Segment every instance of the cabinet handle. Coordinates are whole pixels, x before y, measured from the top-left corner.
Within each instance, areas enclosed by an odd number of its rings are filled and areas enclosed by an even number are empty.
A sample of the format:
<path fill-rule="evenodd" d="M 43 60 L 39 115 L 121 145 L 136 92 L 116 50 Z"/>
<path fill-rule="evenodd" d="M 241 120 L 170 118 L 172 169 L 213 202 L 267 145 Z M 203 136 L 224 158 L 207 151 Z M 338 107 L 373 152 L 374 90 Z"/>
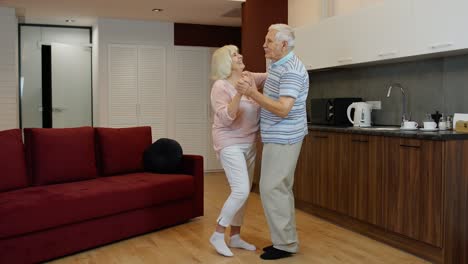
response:
<path fill-rule="evenodd" d="M 415 148 L 419 149 L 422 147 L 413 145 L 400 144 L 400 147 L 411 148 Z"/>
<path fill-rule="evenodd" d="M 385 57 L 395 55 L 398 53 L 395 51 L 391 51 L 389 52 L 383 53 L 379 53 L 378 56 L 381 57 Z"/>
<path fill-rule="evenodd" d="M 345 58 L 341 59 L 338 60 L 339 63 L 352 62 L 353 60 L 350 56 L 349 58 Z"/>
<path fill-rule="evenodd" d="M 323 139 L 328 139 L 328 136 L 325 136 L 315 135 L 314 138 Z"/>
<path fill-rule="evenodd" d="M 352 142 L 359 143 L 368 143 L 368 140 L 363 140 L 353 139 Z"/>
<path fill-rule="evenodd" d="M 453 45 L 453 43 L 449 42 L 447 43 L 442 43 L 434 44 L 429 47 L 432 49 L 437 49 L 449 47 Z"/>

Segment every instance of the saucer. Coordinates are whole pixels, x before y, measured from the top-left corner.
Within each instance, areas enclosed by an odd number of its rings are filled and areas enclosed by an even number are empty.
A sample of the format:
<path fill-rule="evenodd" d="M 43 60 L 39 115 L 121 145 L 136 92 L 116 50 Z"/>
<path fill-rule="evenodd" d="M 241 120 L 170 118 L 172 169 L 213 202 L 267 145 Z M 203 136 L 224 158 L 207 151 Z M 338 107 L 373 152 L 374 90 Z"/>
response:
<path fill-rule="evenodd" d="M 439 131 L 438 130 L 438 128 L 432 128 L 434 129 L 430 128 L 431 129 L 427 128 L 420 128 L 420 131 L 431 132 Z"/>
<path fill-rule="evenodd" d="M 410 128 L 400 127 L 400 130 L 404 130 L 411 131 L 418 130 L 418 128 L 413 127 L 415 128 Z"/>

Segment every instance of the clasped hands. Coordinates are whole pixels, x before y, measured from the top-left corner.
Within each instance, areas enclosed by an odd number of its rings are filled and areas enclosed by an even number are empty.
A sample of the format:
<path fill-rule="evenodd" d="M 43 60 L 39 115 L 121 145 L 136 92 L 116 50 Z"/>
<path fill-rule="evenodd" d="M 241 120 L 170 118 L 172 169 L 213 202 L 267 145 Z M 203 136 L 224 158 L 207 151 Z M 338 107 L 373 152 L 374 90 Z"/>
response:
<path fill-rule="evenodd" d="M 235 88 L 237 91 L 239 93 L 246 96 L 250 96 L 251 95 L 253 91 L 257 90 L 256 84 L 254 79 L 251 73 L 247 71 L 243 71 L 241 77 L 236 84 Z"/>

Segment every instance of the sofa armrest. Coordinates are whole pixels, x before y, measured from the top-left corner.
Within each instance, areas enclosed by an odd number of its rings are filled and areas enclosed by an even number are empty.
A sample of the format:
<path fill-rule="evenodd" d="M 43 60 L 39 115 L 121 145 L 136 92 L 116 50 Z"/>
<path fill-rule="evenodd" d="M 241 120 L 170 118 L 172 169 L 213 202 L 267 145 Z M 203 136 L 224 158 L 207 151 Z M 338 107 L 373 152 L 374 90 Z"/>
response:
<path fill-rule="evenodd" d="M 195 180 L 195 203 L 194 216 L 203 216 L 204 206 L 204 165 L 203 156 L 195 155 L 183 155 L 182 162 L 181 171 L 182 173 L 194 176 Z"/>

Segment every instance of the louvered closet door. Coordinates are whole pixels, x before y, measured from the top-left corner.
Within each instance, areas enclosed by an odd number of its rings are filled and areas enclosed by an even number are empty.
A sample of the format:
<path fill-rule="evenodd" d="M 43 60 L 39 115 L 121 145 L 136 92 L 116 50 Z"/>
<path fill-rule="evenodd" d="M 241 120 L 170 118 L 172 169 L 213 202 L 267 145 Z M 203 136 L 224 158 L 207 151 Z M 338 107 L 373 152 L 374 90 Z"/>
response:
<path fill-rule="evenodd" d="M 208 125 L 207 91 L 208 81 L 208 65 L 206 64 L 208 53 L 208 48 L 181 47 L 175 47 L 175 54 L 176 65 L 175 82 L 175 138 L 181 145 L 185 154 L 195 154 L 205 156 L 205 167 L 208 143 L 207 139 Z"/>
<path fill-rule="evenodd" d="M 211 107 L 211 100 L 210 98 L 212 85 L 215 82 L 209 79 L 208 84 L 206 91 L 206 96 L 208 111 L 209 113 L 207 127 L 207 155 L 206 160 L 207 160 L 205 169 L 211 171 L 218 171 L 223 169 L 219 161 L 213 148 L 212 133 L 212 125 L 214 120 L 213 111 Z M 208 66 L 208 72 L 212 71 L 210 67 L 211 65 L 211 61 L 212 55 L 218 48 L 208 48 L 208 57 L 206 63 Z"/>
<path fill-rule="evenodd" d="M 123 127 L 138 126 L 138 121 L 137 113 L 138 95 L 138 48 L 135 46 L 117 45 L 111 44 L 108 49 L 109 91 L 109 127 Z"/>
<path fill-rule="evenodd" d="M 166 51 L 164 47 L 140 47 L 138 50 L 138 95 L 139 97 L 138 104 L 139 124 L 153 127 L 152 129 L 153 140 L 164 137 L 167 137 L 166 102 L 167 98 L 166 87 Z"/>
<path fill-rule="evenodd" d="M 16 20 L 13 16 L 1 15 L 0 13 L 0 31 L 2 35 L 0 39 L 0 130 L 4 130 L 18 127 L 18 85 L 17 66 L 16 62 L 17 56 L 16 52 L 17 44 L 16 40 L 18 36 L 17 29 Z"/>

